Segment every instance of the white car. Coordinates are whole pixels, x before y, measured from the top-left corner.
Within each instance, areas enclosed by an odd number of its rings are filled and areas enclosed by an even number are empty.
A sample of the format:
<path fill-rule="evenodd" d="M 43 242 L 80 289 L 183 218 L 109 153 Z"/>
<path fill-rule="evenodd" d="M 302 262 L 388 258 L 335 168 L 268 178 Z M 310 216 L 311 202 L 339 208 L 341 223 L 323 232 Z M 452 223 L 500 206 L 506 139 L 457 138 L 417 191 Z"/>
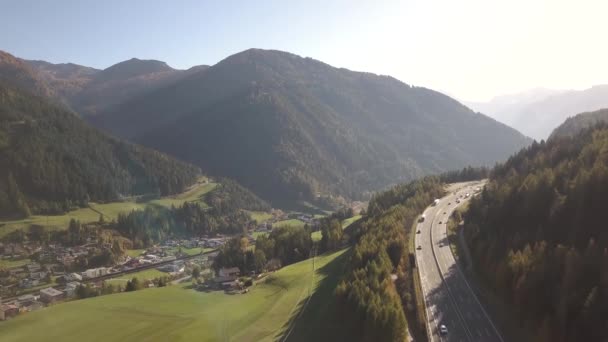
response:
<path fill-rule="evenodd" d="M 442 324 L 439 329 L 441 335 L 446 335 L 448 334 L 448 330 L 446 326 Z"/>

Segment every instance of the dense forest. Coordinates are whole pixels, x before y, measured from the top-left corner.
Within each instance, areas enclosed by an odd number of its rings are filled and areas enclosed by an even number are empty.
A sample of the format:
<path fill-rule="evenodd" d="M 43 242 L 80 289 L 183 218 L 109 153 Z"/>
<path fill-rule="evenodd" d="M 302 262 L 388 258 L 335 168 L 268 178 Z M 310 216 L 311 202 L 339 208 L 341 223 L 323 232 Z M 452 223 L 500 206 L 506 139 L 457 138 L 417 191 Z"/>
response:
<path fill-rule="evenodd" d="M 206 194 L 202 199 L 208 206 L 195 202 L 187 202 L 180 206 L 169 208 L 150 206 L 143 210 L 135 210 L 129 213 L 120 213 L 116 222 L 109 224 L 124 236 L 132 240 L 134 245 L 138 248 L 145 247 L 164 240 L 168 238 L 223 234 L 237 234 L 245 232 L 252 220 L 250 216 L 243 210 L 270 210 L 268 204 L 243 187 L 228 179 L 222 179 L 220 184 L 212 191 Z"/>
<path fill-rule="evenodd" d="M 271 208 L 269 204 L 247 189 L 243 187 L 233 180 L 225 178 L 218 179 L 219 184 L 214 190 L 206 195 L 204 199 L 207 204 L 216 210 L 220 214 L 233 212 L 238 209 L 242 209 L 254 211 L 269 211 Z"/>
<path fill-rule="evenodd" d="M 109 201 L 132 195 L 153 194 L 157 196 L 179 193 L 196 181 L 200 172 L 198 168 L 171 158 L 161 153 L 107 136 L 87 125 L 74 114 L 49 103 L 45 100 L 4 84 L 0 84 L 0 217 L 23 217 L 31 214 L 58 214 L 75 207 L 87 206 L 88 201 Z"/>
<path fill-rule="evenodd" d="M 577 134 L 553 136 L 548 142 L 536 143 L 518 153 L 492 171 L 489 182 L 480 197 L 473 199 L 465 219 L 465 233 L 473 254 L 477 270 L 492 290 L 512 306 L 514 319 L 529 332 L 533 341 L 605 341 L 608 337 L 608 235 L 608 214 L 605 205 L 608 194 L 608 127 L 601 125 L 591 129 L 584 129 Z"/>
<path fill-rule="evenodd" d="M 437 177 L 427 177 L 417 181 L 395 187 L 376 196 L 370 201 L 368 215 L 359 227 L 353 252 L 348 263 L 349 268 L 343 281 L 339 283 L 336 291 L 341 319 L 351 322 L 352 328 L 356 330 L 355 336 L 359 336 L 361 341 L 403 341 L 407 334 L 406 310 L 415 315 L 416 306 L 414 302 L 413 276 L 414 266 L 411 262 L 408 242 L 415 219 L 423 209 L 444 193 L 443 184 Z M 397 274 L 398 278 L 394 284 L 391 279 L 391 274 Z"/>

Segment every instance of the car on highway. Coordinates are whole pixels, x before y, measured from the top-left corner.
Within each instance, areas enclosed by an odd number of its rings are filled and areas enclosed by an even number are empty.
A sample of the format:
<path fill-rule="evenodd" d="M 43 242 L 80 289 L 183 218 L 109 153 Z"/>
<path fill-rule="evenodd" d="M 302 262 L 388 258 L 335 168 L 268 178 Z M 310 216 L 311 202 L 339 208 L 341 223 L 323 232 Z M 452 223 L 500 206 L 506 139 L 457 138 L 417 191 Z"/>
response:
<path fill-rule="evenodd" d="M 439 221 L 439 224 L 442 224 L 442 221 Z"/>
<path fill-rule="evenodd" d="M 440 326 L 440 334 L 442 335 L 446 335 L 448 334 L 448 330 L 446 326 L 446 325 L 441 324 L 443 325 Z"/>
<path fill-rule="evenodd" d="M 422 248 L 422 247 L 420 244 L 417 248 L 417 250 L 421 250 Z"/>
<path fill-rule="evenodd" d="M 421 230 L 417 230 L 417 232 L 415 233 L 420 234 L 421 232 Z"/>

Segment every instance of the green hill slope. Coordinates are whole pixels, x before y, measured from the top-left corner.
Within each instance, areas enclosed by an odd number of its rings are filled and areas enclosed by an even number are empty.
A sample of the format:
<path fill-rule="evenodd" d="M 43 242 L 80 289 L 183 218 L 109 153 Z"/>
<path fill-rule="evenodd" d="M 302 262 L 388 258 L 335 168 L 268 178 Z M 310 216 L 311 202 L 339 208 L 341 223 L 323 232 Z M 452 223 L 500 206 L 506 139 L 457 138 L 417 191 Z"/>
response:
<path fill-rule="evenodd" d="M 221 292 L 203 293 L 180 285 L 105 296 L 62 304 L 24 315 L 2 324 L 0 338 L 3 342 L 20 341 L 46 341 L 50 340 L 73 341 L 129 341 L 133 340 L 150 341 L 218 341 L 223 340 L 246 341 L 274 341 L 283 334 L 298 311 L 298 304 L 303 303 L 311 292 L 317 297 L 316 291 L 331 274 L 341 274 L 344 262 L 344 250 L 336 253 L 317 257 L 315 261 L 316 271 L 313 279 L 312 260 L 308 260 L 288 266 L 271 275 L 264 281 L 254 286 L 248 294 L 238 295 L 228 295 Z M 332 300 L 333 292 L 323 287 L 321 302 Z M 297 340 L 300 332 L 292 337 Z"/>
<path fill-rule="evenodd" d="M 577 134 L 581 131 L 585 129 L 591 128 L 599 123 L 608 123 L 608 109 L 604 109 L 592 112 L 580 113 L 573 117 L 569 117 L 566 121 L 556 128 L 551 134 L 550 138 L 569 136 L 573 136 Z"/>
<path fill-rule="evenodd" d="M 62 213 L 74 207 L 83 206 L 89 201 L 110 201 L 126 196 L 146 194 L 167 195 L 181 192 L 195 182 L 200 172 L 198 168 L 176 160 L 164 154 L 110 137 L 90 127 L 75 115 L 42 99 L 7 85 L 0 83 L 0 216 L 22 216 L 31 213 Z"/>

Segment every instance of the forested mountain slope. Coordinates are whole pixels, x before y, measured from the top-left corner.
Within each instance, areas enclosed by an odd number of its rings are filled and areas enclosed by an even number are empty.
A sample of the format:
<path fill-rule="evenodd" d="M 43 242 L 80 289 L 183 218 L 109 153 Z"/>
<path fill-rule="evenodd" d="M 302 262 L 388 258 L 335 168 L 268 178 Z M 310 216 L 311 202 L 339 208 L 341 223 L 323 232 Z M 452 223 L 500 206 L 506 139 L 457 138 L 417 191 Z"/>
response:
<path fill-rule="evenodd" d="M 605 341 L 608 337 L 608 239 L 606 200 L 608 196 L 608 127 L 599 126 L 594 129 L 588 129 L 571 136 L 556 136 L 545 143 L 533 145 L 524 149 L 493 170 L 488 184 L 480 197 L 473 199 L 466 217 L 465 231 L 479 272 L 505 301 L 512 304 L 514 318 L 530 331 L 533 341 Z"/>
<path fill-rule="evenodd" d="M 410 86 L 390 77 L 339 69 L 315 60 L 283 52 L 252 49 L 229 57 L 203 72 L 194 73 L 177 82 L 148 93 L 91 118 L 94 124 L 111 132 L 169 153 L 199 165 L 207 173 L 232 177 L 264 197 L 273 200 L 298 199 L 314 199 L 317 194 L 335 193 L 353 197 L 426 174 L 472 165 L 492 164 L 528 144 L 530 140 L 512 129 L 485 116 L 474 113 L 453 99 L 432 90 Z"/>
<path fill-rule="evenodd" d="M 608 109 L 603 109 L 592 112 L 581 113 L 573 117 L 570 117 L 553 131 L 550 138 L 568 136 L 572 136 L 577 134 L 581 131 L 592 127 L 600 123 L 608 123 Z"/>
<path fill-rule="evenodd" d="M 114 200 L 126 195 L 149 194 L 165 195 L 180 192 L 197 180 L 200 170 L 193 166 L 176 160 L 164 154 L 110 137 L 89 126 L 73 113 L 49 103 L 46 99 L 32 95 L 12 86 L 0 83 L 0 216 L 26 216 L 32 213 L 61 213 L 73 207 L 85 205 L 88 200 L 103 201 Z"/>

